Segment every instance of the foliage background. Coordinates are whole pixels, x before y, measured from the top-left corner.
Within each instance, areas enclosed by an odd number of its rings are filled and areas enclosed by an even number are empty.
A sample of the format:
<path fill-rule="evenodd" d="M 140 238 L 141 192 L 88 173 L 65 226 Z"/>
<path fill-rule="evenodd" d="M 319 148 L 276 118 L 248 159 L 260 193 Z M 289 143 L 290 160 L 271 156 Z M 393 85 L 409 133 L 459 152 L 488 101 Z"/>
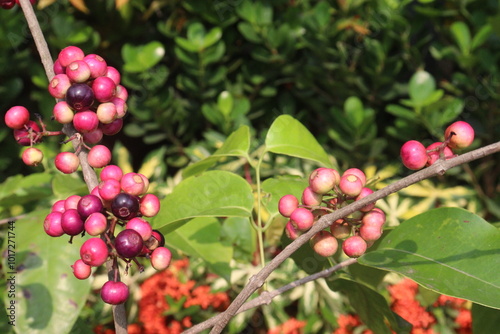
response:
<path fill-rule="evenodd" d="M 123 132 L 103 142 L 114 148 L 115 162 L 127 171 L 139 170 L 152 180 L 152 189 L 162 197 L 172 192 L 185 167 L 214 153 L 232 132 L 246 124 L 251 134 L 250 152 L 259 152 L 272 121 L 282 114 L 291 115 L 307 127 L 328 153 L 331 163 L 342 170 L 351 167 L 361 168 L 378 181 L 373 187 L 382 187 L 387 180 L 407 175 L 397 158 L 401 144 L 408 139 L 420 140 L 427 144 L 442 139 L 442 131 L 454 119 L 470 121 L 476 131 L 475 148 L 496 141 L 499 133 L 500 49 L 499 1 L 393 1 L 231 0 L 141 1 L 46 1 L 38 2 L 37 15 L 54 57 L 66 45 L 78 45 L 88 53 L 97 53 L 121 71 L 123 84 L 130 90 L 129 112 Z M 424 181 L 378 203 L 387 212 L 391 227 L 417 214 L 438 206 L 460 206 L 492 222 L 500 219 L 499 184 L 500 165 L 493 156 L 451 171 L 442 179 Z M 0 10 L 0 111 L 19 104 L 45 116 L 50 129 L 53 100 L 46 91 L 47 81 L 21 11 L 18 7 L 10 11 Z M 16 146 L 9 130 L 2 126 L 0 133 L 2 152 L 0 159 L 0 219 L 44 209 L 56 200 L 75 192 L 86 192 L 83 183 L 77 179 L 60 177 L 48 159 L 42 167 L 28 168 L 18 161 L 22 148 Z M 263 180 L 274 175 L 293 175 L 302 177 L 315 167 L 311 162 L 270 154 L 265 156 L 260 175 Z M 228 158 L 215 167 L 255 178 L 254 171 L 240 160 Z M 280 244 L 281 224 L 265 232 L 268 257 Z M 241 262 L 251 260 L 255 244 L 240 241 L 235 258 Z M 53 157 L 60 148 L 58 141 L 48 140 L 41 145 L 47 158 Z M 234 241 L 234 230 L 222 227 L 227 240 Z M 278 324 L 286 312 L 269 317 Z"/>

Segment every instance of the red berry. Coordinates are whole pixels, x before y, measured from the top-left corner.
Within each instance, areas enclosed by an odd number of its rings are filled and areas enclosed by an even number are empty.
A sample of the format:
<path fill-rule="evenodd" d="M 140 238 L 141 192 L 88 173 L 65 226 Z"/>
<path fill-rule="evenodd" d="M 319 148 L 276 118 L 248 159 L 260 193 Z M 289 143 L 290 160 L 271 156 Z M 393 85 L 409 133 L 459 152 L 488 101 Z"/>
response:
<path fill-rule="evenodd" d="M 361 192 L 355 199 L 356 201 L 361 199 L 373 193 L 374 192 L 372 189 L 364 187 L 361 191 Z M 365 212 L 367 212 L 371 210 L 375 207 L 375 202 L 369 204 L 364 207 L 360 209 L 360 211 Z"/>
<path fill-rule="evenodd" d="M 323 195 L 317 193 L 312 190 L 311 186 L 309 186 L 304 189 L 301 199 L 302 204 L 309 206 L 317 206 L 321 205 L 322 201 Z"/>
<path fill-rule="evenodd" d="M 34 144 L 40 141 L 38 140 L 40 139 L 35 138 L 35 134 L 41 132 L 40 128 L 36 122 L 29 120 L 24 126 L 24 128 L 14 130 L 13 133 L 15 139 L 20 145 L 25 146 L 29 146 L 33 143 Z"/>
<path fill-rule="evenodd" d="M 121 193 L 121 189 L 120 182 L 116 180 L 112 179 L 107 179 L 109 180 L 103 181 L 98 185 L 98 191 L 100 196 L 103 200 L 110 201 L 112 200 Z"/>
<path fill-rule="evenodd" d="M 64 232 L 65 233 L 71 236 L 78 235 L 84 231 L 84 222 L 76 209 L 68 209 L 62 214 L 61 221 L 61 226 Z"/>
<path fill-rule="evenodd" d="M 449 141 L 448 146 L 453 149 L 460 149 L 465 148 L 471 145 L 474 139 L 474 129 L 467 122 L 461 121 L 457 121 L 450 125 L 445 131 L 445 139 Z"/>
<path fill-rule="evenodd" d="M 107 228 L 107 221 L 106 216 L 100 212 L 96 212 L 88 216 L 84 224 L 84 228 L 87 233 L 92 236 L 97 236 L 105 232 Z"/>
<path fill-rule="evenodd" d="M 79 48 L 75 46 L 68 46 L 61 50 L 59 54 L 57 59 L 62 67 L 66 67 L 72 63 L 73 62 L 78 60 L 82 60 L 84 57 L 84 52 Z"/>
<path fill-rule="evenodd" d="M 337 171 L 333 169 L 327 168 L 318 168 L 312 172 L 309 178 L 309 185 L 314 192 L 322 195 L 327 193 L 331 191 L 335 185 L 337 185 L 339 181 L 339 176 Z"/>
<path fill-rule="evenodd" d="M 60 152 L 55 158 L 55 165 L 58 170 L 66 174 L 70 174 L 74 172 L 78 169 L 80 162 L 78 157 L 75 153 L 69 152 Z"/>
<path fill-rule="evenodd" d="M 77 205 L 77 210 L 83 220 L 87 219 L 90 215 L 97 212 L 101 212 L 103 209 L 103 205 L 101 199 L 94 195 L 90 194 L 88 195 L 82 196 L 80 200 Z"/>
<path fill-rule="evenodd" d="M 109 149 L 105 146 L 103 145 L 97 145 L 93 147 L 92 147 L 88 153 L 88 161 L 90 166 L 94 168 L 100 168 L 104 167 L 110 163 L 111 159 L 111 153 Z"/>
<path fill-rule="evenodd" d="M 71 195 L 65 200 L 64 205 L 64 209 L 66 210 L 73 209 L 77 209 L 78 204 L 81 198 L 81 196 L 77 195 Z"/>
<path fill-rule="evenodd" d="M 294 196 L 290 194 L 289 194 L 280 198 L 278 205 L 278 209 L 281 215 L 285 217 L 290 217 L 290 216 L 294 210 L 298 208 L 299 203 L 298 199 Z"/>
<path fill-rule="evenodd" d="M 367 244 L 365 240 L 359 236 L 352 236 L 345 239 L 343 243 L 342 248 L 345 254 L 349 257 L 357 258 L 364 254 L 367 248 Z"/>
<path fill-rule="evenodd" d="M 81 133 L 87 133 L 96 130 L 99 124 L 99 121 L 95 112 L 88 110 L 86 111 L 82 111 L 75 114 L 73 120 L 73 124 L 76 130 Z"/>
<path fill-rule="evenodd" d="M 426 165 L 428 158 L 427 154 L 426 149 L 420 142 L 413 140 L 408 141 L 401 147 L 400 154 L 403 164 L 408 168 L 412 170 L 418 170 L 422 168 Z"/>
<path fill-rule="evenodd" d="M 105 61 L 101 56 L 94 54 L 88 54 L 82 59 L 89 65 L 91 72 L 91 78 L 96 78 L 105 75 L 107 71 L 107 65 Z"/>
<path fill-rule="evenodd" d="M 103 135 L 102 131 L 99 127 L 94 130 L 86 133 L 81 134 L 83 135 L 83 139 L 86 144 L 90 144 L 93 145 L 99 143 L 102 139 Z"/>
<path fill-rule="evenodd" d="M 94 237 L 85 241 L 82 245 L 80 249 L 80 254 L 82 261 L 86 264 L 90 266 L 99 266 L 105 263 L 108 256 L 108 249 L 106 244 L 101 238 Z"/>
<path fill-rule="evenodd" d="M 106 124 L 112 123 L 117 117 L 117 115 L 118 117 L 116 105 L 111 102 L 104 102 L 106 103 L 101 103 L 97 108 L 96 113 L 98 118 L 101 123 Z"/>
<path fill-rule="evenodd" d="M 330 226 L 330 231 L 335 238 L 340 239 L 344 239 L 350 236 L 352 228 L 349 224 L 344 222 L 343 219 L 339 219 Z"/>
<path fill-rule="evenodd" d="M 340 179 L 339 187 L 342 192 L 346 195 L 350 197 L 357 197 L 361 192 L 363 188 L 363 184 L 361 179 L 357 176 L 353 174 L 344 174 Z"/>
<path fill-rule="evenodd" d="M 64 230 L 63 230 L 61 225 L 62 217 L 62 213 L 60 212 L 50 212 L 46 217 L 44 221 L 44 230 L 49 236 L 56 237 L 62 236 L 64 234 Z"/>
<path fill-rule="evenodd" d="M 126 229 L 130 229 L 134 230 L 140 234 L 143 240 L 143 241 L 147 241 L 152 235 L 152 228 L 149 222 L 141 218 L 137 217 L 135 217 L 128 221 L 125 227 Z"/>
<path fill-rule="evenodd" d="M 343 174 L 343 175 L 347 175 L 352 174 L 357 176 L 361 181 L 364 187 L 366 184 L 366 176 L 364 172 L 357 168 L 348 168 Z"/>
<path fill-rule="evenodd" d="M 126 173 L 122 178 L 120 182 L 121 183 L 121 187 L 124 192 L 129 194 L 132 195 L 139 196 L 143 194 L 146 190 L 146 186 L 142 177 L 137 173 Z"/>
<path fill-rule="evenodd" d="M 90 277 L 91 271 L 91 266 L 90 266 L 86 264 L 80 259 L 79 259 L 75 261 L 75 263 L 70 267 L 73 269 L 73 273 L 76 278 L 81 280 L 86 279 Z"/>
<path fill-rule="evenodd" d="M 142 216 L 149 217 L 153 217 L 157 215 L 160 209 L 160 202 L 157 196 L 153 194 L 145 194 L 140 200 L 140 206 L 139 210 Z"/>
<path fill-rule="evenodd" d="M 290 216 L 290 219 L 292 224 L 297 230 L 301 231 L 305 231 L 311 228 L 314 223 L 314 217 L 312 213 L 308 209 L 298 207 L 300 208 L 295 209 Z"/>
<path fill-rule="evenodd" d="M 24 125 L 28 123 L 29 122 L 30 114 L 28 110 L 25 107 L 21 106 L 14 106 L 9 109 L 6 113 L 4 117 L 5 122 L 8 127 L 12 129 L 24 129 Z"/>
<path fill-rule="evenodd" d="M 124 104 L 127 101 L 128 97 L 128 92 L 126 88 L 124 86 L 117 84 L 115 92 L 115 98 L 119 98 L 119 99 L 123 100 Z"/>
<path fill-rule="evenodd" d="M 426 150 L 428 153 L 428 160 L 426 166 L 429 166 L 435 163 L 440 157 L 440 150 L 434 151 L 432 151 L 442 146 L 444 144 L 441 142 L 435 142 L 427 147 Z M 454 156 L 453 152 L 448 146 L 444 146 L 441 150 L 443 152 L 443 156 L 446 160 Z"/>
<path fill-rule="evenodd" d="M 65 200 L 58 200 L 52 205 L 51 212 L 58 212 L 63 213 L 65 210 L 64 206 L 65 204 Z"/>
<path fill-rule="evenodd" d="M 120 119 L 117 119 L 111 123 L 107 124 L 100 124 L 100 127 L 103 133 L 104 134 L 109 136 L 117 134 L 122 128 L 123 124 L 123 120 L 119 118 Z"/>
<path fill-rule="evenodd" d="M 289 220 L 286 225 L 285 230 L 286 235 L 292 240 L 294 240 L 298 238 L 302 233 L 295 228 L 290 220 Z"/>
<path fill-rule="evenodd" d="M 114 96 L 116 85 L 112 79 L 107 77 L 98 77 L 93 81 L 92 85 L 92 89 L 94 93 L 95 98 L 100 102 L 106 102 L 111 101 Z"/>
<path fill-rule="evenodd" d="M 122 304 L 127 300 L 129 295 L 129 291 L 128 287 L 125 283 L 121 282 L 108 281 L 102 286 L 100 294 L 103 301 L 108 304 L 115 305 Z"/>
<path fill-rule="evenodd" d="M 68 65 L 65 70 L 65 73 L 72 82 L 81 83 L 83 83 L 87 81 L 90 77 L 91 73 L 90 68 L 86 62 L 82 60 L 76 60 Z"/>
<path fill-rule="evenodd" d="M 59 101 L 61 102 L 56 103 L 53 109 L 53 116 L 56 121 L 62 124 L 67 124 L 72 122 L 73 120 L 74 114 L 73 110 L 68 104 L 66 101 Z"/>
<path fill-rule="evenodd" d="M 115 68 L 111 66 L 107 66 L 107 70 L 105 76 L 111 78 L 117 86 L 118 85 L 120 84 L 121 76 L 118 70 Z"/>
<path fill-rule="evenodd" d="M 322 256 L 326 257 L 333 256 L 336 252 L 338 248 L 338 243 L 336 238 L 332 234 L 327 231 L 320 231 L 313 236 L 310 241 L 313 249 L 316 253 Z"/>
<path fill-rule="evenodd" d="M 54 98 L 61 99 L 65 98 L 66 93 L 71 86 L 71 82 L 67 75 L 65 74 L 56 74 L 52 79 L 49 84 L 48 89 L 49 92 Z"/>
<path fill-rule="evenodd" d="M 113 179 L 119 181 L 120 181 L 123 175 L 121 168 L 115 165 L 108 165 L 102 169 L 100 174 L 100 178 L 103 182 L 109 179 Z"/>

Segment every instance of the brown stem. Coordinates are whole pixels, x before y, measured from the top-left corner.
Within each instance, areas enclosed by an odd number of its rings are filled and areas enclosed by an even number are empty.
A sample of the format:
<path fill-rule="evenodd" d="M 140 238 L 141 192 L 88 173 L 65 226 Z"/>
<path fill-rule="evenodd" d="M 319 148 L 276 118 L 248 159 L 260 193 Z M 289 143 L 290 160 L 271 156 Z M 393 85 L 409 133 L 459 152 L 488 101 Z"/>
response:
<path fill-rule="evenodd" d="M 231 319 L 245 302 L 257 289 L 261 287 L 270 274 L 286 259 L 318 232 L 326 228 L 338 219 L 346 216 L 360 209 L 365 206 L 411 185 L 428 178 L 443 174 L 449 169 L 471 161 L 476 160 L 495 153 L 500 152 L 500 141 L 447 160 L 440 159 L 431 166 L 408 176 L 351 204 L 339 209 L 332 213 L 322 216 L 313 226 L 309 231 L 300 236 L 290 244 L 271 261 L 258 273 L 250 278 L 248 283 L 234 300 L 225 312 L 221 313 L 216 323 L 205 327 L 205 322 L 201 323 L 196 327 L 202 330 L 212 327 L 211 333 L 220 333 Z"/>
<path fill-rule="evenodd" d="M 20 0 L 19 2 L 29 27 L 46 73 L 46 75 L 49 81 L 53 78 L 54 74 L 52 57 L 45 39 L 31 4 L 29 0 Z M 98 185 L 98 179 L 96 173 L 88 163 L 87 157 L 88 149 L 81 149 L 78 154 L 85 183 L 90 191 Z M 124 304 L 120 304 L 112 307 L 116 334 L 127 334 L 127 323 L 126 312 Z M 118 269 L 114 269 L 113 263 L 113 259 L 108 259 L 106 263 L 106 267 L 108 271 L 108 277 L 116 277 L 119 281 L 119 276 Z M 71 124 L 67 124 L 63 126 L 63 133 L 71 138 L 76 132 Z M 72 143 L 75 149 L 80 146 L 80 141 L 73 138 Z"/>

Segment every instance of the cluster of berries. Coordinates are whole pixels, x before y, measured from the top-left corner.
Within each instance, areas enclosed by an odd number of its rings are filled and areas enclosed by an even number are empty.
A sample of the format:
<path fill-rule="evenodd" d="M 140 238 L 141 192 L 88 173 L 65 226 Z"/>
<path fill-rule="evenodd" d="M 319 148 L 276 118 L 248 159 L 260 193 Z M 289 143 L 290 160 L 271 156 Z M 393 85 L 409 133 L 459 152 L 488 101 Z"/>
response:
<path fill-rule="evenodd" d="M 19 6 L 19 0 L 0 0 L 0 7 L 4 9 L 10 9 L 14 7 L 17 3 Z M 36 0 L 30 0 L 30 1 L 33 6 L 36 2 Z"/>
<path fill-rule="evenodd" d="M 150 182 L 144 175 L 137 173 L 129 173 L 123 174 L 122 169 L 115 165 L 107 165 L 100 173 L 100 184 L 93 189 L 89 195 L 81 196 L 73 195 L 64 200 L 60 200 L 54 203 L 51 211 L 44 220 L 44 230 L 49 236 L 56 237 L 70 235 L 70 244 L 74 236 L 87 234 L 93 237 L 85 241 L 80 249 L 80 257 L 72 266 L 75 277 L 79 279 L 87 279 L 91 274 L 91 267 L 98 267 L 104 264 L 108 258 L 114 259 L 114 265 L 117 269 L 117 259 L 122 259 L 127 263 L 126 272 L 133 262 L 137 264 L 141 272 L 144 268 L 136 257 L 149 259 L 153 267 L 158 270 L 166 269 L 170 265 L 171 255 L 170 249 L 164 247 L 165 241 L 163 236 L 158 230 L 153 230 L 150 223 L 142 217 L 153 217 L 159 212 L 160 204 L 158 197 L 152 194 L 146 194 Z M 128 297 L 128 287 L 123 282 L 119 282 L 115 280 L 106 282 L 101 289 L 101 297 L 107 303 L 116 305 L 124 302 Z M 117 228 L 122 230 L 115 235 Z"/>
<path fill-rule="evenodd" d="M 363 198 L 373 193 L 371 189 L 366 187 L 366 174 L 357 168 L 351 168 L 347 170 L 340 176 L 337 170 L 329 168 L 318 168 L 311 173 L 309 179 L 309 186 L 304 189 L 300 205 L 298 199 L 294 196 L 289 194 L 282 197 L 279 202 L 279 211 L 284 217 L 289 218 L 285 231 L 289 238 L 294 239 L 311 228 L 316 221 L 322 216 Z M 342 250 L 348 257 L 358 257 L 365 253 L 366 249 L 381 237 L 386 218 L 383 211 L 375 207 L 375 203 L 371 203 L 358 211 L 346 217 L 337 220 L 330 226 L 329 231 L 325 230 L 319 232 L 309 240 L 312 247 L 317 254 L 327 257 L 336 254 L 338 247 L 338 239 L 342 239 Z"/>
<path fill-rule="evenodd" d="M 474 129 L 467 122 L 461 121 L 457 121 L 447 127 L 444 134 L 445 140 L 442 142 L 436 142 L 426 147 L 421 143 L 419 141 L 413 140 L 408 141 L 401 147 L 400 154 L 403 164 L 408 168 L 414 170 L 418 170 L 433 164 L 440 158 L 447 159 L 454 157 L 453 150 L 466 148 L 471 145 L 474 139 Z"/>
<path fill-rule="evenodd" d="M 114 67 L 108 66 L 106 62 L 101 56 L 94 54 L 85 55 L 81 49 L 75 46 L 69 46 L 61 50 L 54 64 L 55 75 L 50 82 L 48 88 L 50 94 L 55 98 L 61 100 L 53 108 L 53 119 L 62 124 L 72 123 L 77 132 L 82 134 L 84 142 L 88 144 L 96 144 L 102 139 L 103 135 L 113 135 L 119 132 L 123 125 L 123 118 L 127 111 L 128 92 L 120 83 L 121 75 Z"/>

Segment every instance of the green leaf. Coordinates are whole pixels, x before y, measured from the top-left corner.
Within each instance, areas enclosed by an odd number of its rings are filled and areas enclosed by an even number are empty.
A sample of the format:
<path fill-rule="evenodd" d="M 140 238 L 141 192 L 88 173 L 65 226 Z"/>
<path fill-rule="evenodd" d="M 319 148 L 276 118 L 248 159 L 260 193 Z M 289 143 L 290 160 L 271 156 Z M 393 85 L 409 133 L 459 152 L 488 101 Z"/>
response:
<path fill-rule="evenodd" d="M 191 256 L 195 256 L 204 260 L 213 272 L 230 282 L 231 269 L 229 264 L 233 257 L 233 248 L 222 243 L 220 239 L 221 233 L 221 225 L 217 219 L 212 217 L 199 217 L 192 220 L 188 223 L 165 235 L 165 241 L 168 246 L 173 247 Z"/>
<path fill-rule="evenodd" d="M 471 45 L 471 36 L 470 31 L 467 25 L 463 22 L 455 22 L 450 26 L 450 31 L 453 37 L 457 43 L 460 50 L 463 55 L 467 55 L 470 53 Z"/>
<path fill-rule="evenodd" d="M 472 315 L 472 333 L 493 333 L 497 332 L 500 327 L 500 310 L 486 307 L 478 304 L 473 304 L 471 309 Z"/>
<path fill-rule="evenodd" d="M 151 220 L 152 226 L 157 229 L 161 229 L 162 232 L 168 233 L 183 225 L 189 220 L 198 217 L 231 217 L 235 216 L 244 217 L 250 216 L 253 205 L 253 196 L 251 187 L 245 180 L 236 174 L 224 171 L 209 171 L 197 176 L 193 176 L 184 180 L 175 187 L 172 193 L 164 198 L 161 202 L 161 208 L 160 213 Z"/>
<path fill-rule="evenodd" d="M 256 230 L 252 227 L 248 217 L 230 217 L 225 219 L 222 226 L 221 237 L 222 242 L 229 245 L 232 245 L 234 257 L 236 260 L 240 260 L 246 263 L 253 261 L 253 257 L 256 250 Z"/>
<path fill-rule="evenodd" d="M 222 35 L 222 29 L 218 27 L 213 27 L 204 37 L 204 39 L 202 44 L 202 48 L 205 49 L 213 45 L 219 41 L 221 39 Z"/>
<path fill-rule="evenodd" d="M 393 104 L 391 104 L 386 107 L 386 111 L 391 114 L 395 116 L 403 118 L 413 122 L 417 121 L 417 114 L 409 109 Z"/>
<path fill-rule="evenodd" d="M 187 38 L 192 44 L 196 46 L 198 51 L 202 49 L 203 47 L 204 40 L 205 34 L 205 30 L 204 25 L 198 22 L 193 22 L 195 23 L 190 24 L 187 29 Z"/>
<path fill-rule="evenodd" d="M 52 179 L 52 175 L 48 173 L 36 173 L 26 176 L 18 175 L 7 178 L 0 188 L 0 204 L 2 207 L 6 207 L 14 205 L 18 205 L 47 197 L 52 195 L 52 190 L 50 184 Z"/>
<path fill-rule="evenodd" d="M 187 51 L 195 53 L 198 52 L 198 48 L 196 44 L 194 43 L 193 42 L 181 37 L 176 37 L 175 40 L 175 42 L 178 46 Z"/>
<path fill-rule="evenodd" d="M 219 94 L 217 102 L 217 105 L 222 114 L 226 117 L 229 117 L 233 108 L 234 102 L 233 97 L 230 92 L 226 91 L 224 91 Z"/>
<path fill-rule="evenodd" d="M 237 27 L 238 27 L 239 32 L 249 41 L 255 43 L 261 43 L 262 39 L 259 35 L 254 29 L 254 28 L 250 23 L 246 22 L 240 22 Z"/>
<path fill-rule="evenodd" d="M 146 71 L 156 65 L 163 57 L 165 53 L 165 49 L 162 43 L 157 41 L 153 41 L 147 44 L 135 46 L 127 43 L 122 48 L 122 56 L 125 62 L 124 66 L 124 70 L 135 73 Z"/>
<path fill-rule="evenodd" d="M 248 153 L 250 146 L 250 134 L 248 126 L 242 126 L 230 135 L 219 149 L 210 156 L 204 159 L 186 167 L 183 172 L 183 177 L 186 178 L 200 173 L 214 165 L 217 161 L 223 157 L 231 156 L 240 157 L 246 157 L 248 160 Z"/>
<path fill-rule="evenodd" d="M 78 237 L 74 239 L 73 244 L 68 243 L 68 237 L 54 238 L 48 236 L 43 230 L 43 220 L 50 210 L 44 210 L 35 212 L 16 222 L 11 232 L 15 234 L 10 240 L 15 241 L 15 249 L 16 263 L 11 269 L 6 256 L 4 260 L 4 271 L 9 279 L 11 275 L 15 275 L 16 329 L 18 333 L 40 334 L 45 333 L 69 333 L 87 299 L 92 279 L 79 280 L 74 277 L 70 266 L 80 257 L 79 250 L 84 239 Z M 3 246 L 5 252 L 11 249 L 6 239 Z M 4 296 L 6 303 L 10 303 L 6 292 Z M 14 270 L 16 274 L 8 274 Z"/>
<path fill-rule="evenodd" d="M 78 194 L 80 195 L 89 193 L 86 185 L 80 177 L 74 174 L 65 174 L 59 173 L 54 176 L 52 183 L 52 187 L 54 195 L 58 198 L 63 199 L 67 198 L 71 195 Z"/>
<path fill-rule="evenodd" d="M 294 195 L 296 197 L 300 200 L 304 188 L 308 186 L 308 180 L 305 178 L 298 178 L 285 177 L 281 178 L 269 178 L 264 181 L 261 186 L 264 194 L 263 198 L 263 202 L 271 215 L 278 214 L 278 205 L 280 198 L 288 194 Z"/>
<path fill-rule="evenodd" d="M 326 268 L 329 267 L 329 263 L 328 258 L 318 255 L 307 242 L 298 249 L 290 256 L 297 265 L 299 267 L 307 273 L 309 274 L 313 274 Z M 281 240 L 282 248 L 284 248 L 290 244 L 293 240 L 287 237 L 286 233 L 282 233 Z"/>
<path fill-rule="evenodd" d="M 475 35 L 472 40 L 471 46 L 471 50 L 474 50 L 479 47 L 486 42 L 486 41 L 491 35 L 493 31 L 492 25 L 488 24 L 484 26 L 475 34 Z"/>
<path fill-rule="evenodd" d="M 421 106 L 423 102 L 429 98 L 434 91 L 436 87 L 435 80 L 428 72 L 422 70 L 416 72 L 411 78 L 409 84 L 409 94 L 411 99 L 416 106 Z"/>
<path fill-rule="evenodd" d="M 377 334 L 390 334 L 391 330 L 386 324 L 386 320 L 391 324 L 391 328 L 398 333 L 409 333 L 412 326 L 401 318 L 396 316 L 391 310 L 387 302 L 383 296 L 374 290 L 362 284 L 349 280 L 340 278 L 328 282 L 329 287 L 333 290 L 343 292 L 348 298 L 351 305 L 359 316 L 362 322 L 368 326 L 373 331 Z"/>
<path fill-rule="evenodd" d="M 353 277 L 355 281 L 362 283 L 372 288 L 376 289 L 388 272 L 386 271 L 375 268 L 362 265 L 358 263 L 355 263 L 349 266 L 349 271 Z"/>
<path fill-rule="evenodd" d="M 359 98 L 355 96 L 351 96 L 345 101 L 344 106 L 344 111 L 347 117 L 350 121 L 354 128 L 359 128 L 363 121 L 364 115 L 364 111 L 363 104 Z"/>
<path fill-rule="evenodd" d="M 315 161 L 326 167 L 333 167 L 325 151 L 315 138 L 299 121 L 288 115 L 281 115 L 272 124 L 267 134 L 265 141 L 267 151 L 279 154 L 283 154 L 304 159 L 307 159 Z"/>
<path fill-rule="evenodd" d="M 498 246 L 500 242 L 500 231 L 476 215 L 463 209 L 457 208 L 440 208 L 425 212 L 406 221 L 383 238 L 376 250 L 367 253 L 358 259 L 360 263 L 366 265 L 397 272 L 411 278 L 418 283 L 431 290 L 444 294 L 473 301 L 479 304 L 495 308 L 500 308 L 500 276 L 495 274 L 497 269 L 500 265 L 500 258 L 498 254 Z"/>

